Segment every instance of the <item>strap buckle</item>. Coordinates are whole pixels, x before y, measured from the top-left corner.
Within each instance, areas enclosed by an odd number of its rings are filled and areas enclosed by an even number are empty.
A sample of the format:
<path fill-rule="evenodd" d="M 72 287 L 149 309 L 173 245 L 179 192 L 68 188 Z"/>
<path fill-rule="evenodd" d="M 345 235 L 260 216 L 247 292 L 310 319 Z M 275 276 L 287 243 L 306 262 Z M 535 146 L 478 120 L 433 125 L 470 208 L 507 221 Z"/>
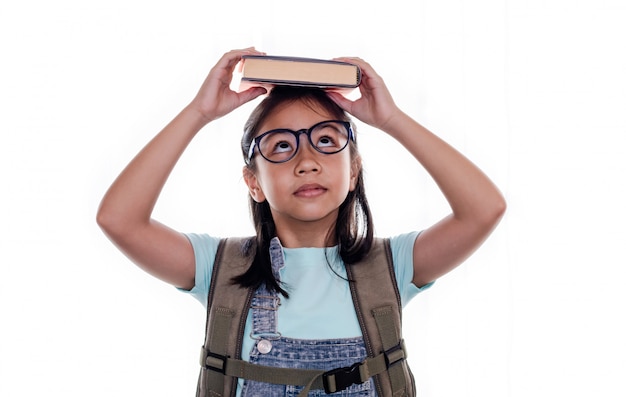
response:
<path fill-rule="evenodd" d="M 363 363 L 356 363 L 351 366 L 338 368 L 328 371 L 322 374 L 323 383 L 326 394 L 329 394 L 344 390 L 348 387 L 354 384 L 361 384 L 365 381 L 361 379 L 360 368 Z"/>
<path fill-rule="evenodd" d="M 202 350 L 201 363 L 200 363 L 205 369 L 215 371 L 226 375 L 226 362 L 229 357 L 225 355 L 216 354 L 209 351 L 203 348 Z"/>
<path fill-rule="evenodd" d="M 385 351 L 384 352 L 385 363 L 387 368 L 389 368 L 394 365 L 406 359 L 406 355 L 405 351 L 404 340 L 401 340 L 397 345 Z"/>

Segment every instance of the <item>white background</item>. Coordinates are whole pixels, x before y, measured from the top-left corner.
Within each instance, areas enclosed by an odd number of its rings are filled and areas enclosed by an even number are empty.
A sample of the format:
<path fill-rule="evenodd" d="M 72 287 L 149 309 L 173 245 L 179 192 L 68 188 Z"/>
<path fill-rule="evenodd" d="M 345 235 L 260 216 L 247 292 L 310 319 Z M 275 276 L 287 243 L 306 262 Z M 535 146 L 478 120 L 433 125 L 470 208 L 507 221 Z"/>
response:
<path fill-rule="evenodd" d="M 405 335 L 421 396 L 625 396 L 626 363 L 624 304 L 625 181 L 626 85 L 626 3 L 620 0 L 336 1 L 297 2 L 287 1 L 32 1 L 0 3 L 0 396 L 194 396 L 205 314 L 200 304 L 139 270 L 117 251 L 95 225 L 95 212 L 107 187 L 135 153 L 190 100 L 213 64 L 227 50 L 253 45 L 269 54 L 317 57 L 359 56 L 370 62 L 385 79 L 398 104 L 413 117 L 455 146 L 481 167 L 504 192 L 510 208 L 494 235 L 466 264 L 439 280 L 432 289 L 416 298 L 405 311 Z M 227 235 L 251 234 L 238 145 L 243 123 L 256 101 L 204 129 L 185 154 L 163 192 L 154 217 L 179 230 Z M 400 146 L 380 132 L 359 124 L 369 194 L 379 236 L 425 228 L 447 213 L 447 205 L 431 180 Z"/>

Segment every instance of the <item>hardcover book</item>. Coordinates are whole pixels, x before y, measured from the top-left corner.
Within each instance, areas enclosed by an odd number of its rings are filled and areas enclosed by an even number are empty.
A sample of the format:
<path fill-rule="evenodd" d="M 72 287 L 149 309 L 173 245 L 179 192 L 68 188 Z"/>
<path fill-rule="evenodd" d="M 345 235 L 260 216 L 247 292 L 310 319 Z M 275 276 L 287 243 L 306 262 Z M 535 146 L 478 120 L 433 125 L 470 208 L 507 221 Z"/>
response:
<path fill-rule="evenodd" d="M 308 58 L 277 56 L 264 56 L 250 55 L 243 57 L 242 68 L 241 85 L 245 87 L 256 85 L 290 85 L 326 88 L 355 88 L 361 83 L 361 72 L 358 66 L 345 62 L 339 61 Z"/>

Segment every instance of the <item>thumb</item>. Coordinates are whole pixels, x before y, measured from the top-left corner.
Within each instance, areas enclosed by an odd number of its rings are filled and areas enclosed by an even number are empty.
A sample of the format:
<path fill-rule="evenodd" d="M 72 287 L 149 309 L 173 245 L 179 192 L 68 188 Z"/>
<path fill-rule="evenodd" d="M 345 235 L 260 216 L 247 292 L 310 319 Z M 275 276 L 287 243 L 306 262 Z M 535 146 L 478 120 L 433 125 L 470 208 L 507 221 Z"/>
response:
<path fill-rule="evenodd" d="M 351 113 L 350 109 L 351 110 L 353 102 L 345 97 L 341 94 L 337 92 L 332 91 L 328 91 L 327 94 L 329 98 L 344 110 L 350 113 Z"/>
<path fill-rule="evenodd" d="M 246 103 L 258 97 L 267 93 L 267 89 L 263 87 L 257 86 L 256 87 L 252 87 L 246 90 L 239 93 L 238 95 L 242 105 L 243 104 Z"/>

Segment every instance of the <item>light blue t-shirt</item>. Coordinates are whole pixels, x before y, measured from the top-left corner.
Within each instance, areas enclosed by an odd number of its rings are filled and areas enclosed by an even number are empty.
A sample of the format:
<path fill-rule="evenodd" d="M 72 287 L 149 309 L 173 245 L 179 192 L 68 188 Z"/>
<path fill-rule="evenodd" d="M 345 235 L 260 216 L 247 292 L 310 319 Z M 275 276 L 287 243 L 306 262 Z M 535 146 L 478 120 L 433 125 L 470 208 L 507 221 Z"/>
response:
<path fill-rule="evenodd" d="M 280 278 L 290 296 L 287 300 L 280 295 L 281 303 L 279 307 L 277 328 L 282 336 L 297 339 L 332 339 L 358 337 L 362 335 L 352 300 L 348 283 L 334 272 L 345 278 L 346 272 L 336 247 L 329 248 L 283 248 L 285 265 L 280 271 Z M 414 232 L 391 237 L 390 242 L 396 278 L 403 307 L 414 297 L 432 284 L 419 288 L 412 283 L 413 273 L 413 246 L 418 233 Z M 192 295 L 206 307 L 214 259 L 220 239 L 206 234 L 186 234 L 195 252 L 196 268 L 195 286 L 189 291 L 184 291 Z M 251 329 L 250 315 L 247 321 L 242 349 L 242 359 L 247 360 L 255 341 L 250 337 Z"/>

